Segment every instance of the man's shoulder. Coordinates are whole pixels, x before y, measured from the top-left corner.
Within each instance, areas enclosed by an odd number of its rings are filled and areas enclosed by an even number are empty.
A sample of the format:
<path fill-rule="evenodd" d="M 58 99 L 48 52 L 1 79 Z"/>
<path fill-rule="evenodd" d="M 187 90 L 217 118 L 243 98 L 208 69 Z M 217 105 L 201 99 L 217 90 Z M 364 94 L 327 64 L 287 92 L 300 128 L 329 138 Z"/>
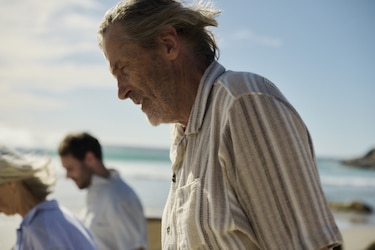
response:
<path fill-rule="evenodd" d="M 275 84 L 265 77 L 256 73 L 246 72 L 227 71 L 219 77 L 216 82 L 216 92 L 225 91 L 228 95 L 220 95 L 224 98 L 230 96 L 234 100 L 246 96 L 246 98 L 264 96 L 272 97 L 277 99 L 286 103 L 288 102 L 285 97 Z"/>
<path fill-rule="evenodd" d="M 106 185 L 101 186 L 100 191 L 100 192 L 105 193 L 110 197 L 117 197 L 117 196 L 121 197 L 130 193 L 134 192 L 132 188 L 121 178 L 119 178 L 112 180 Z"/>
<path fill-rule="evenodd" d="M 258 74 L 253 73 L 249 72 L 244 72 L 232 71 L 228 70 L 217 79 L 216 84 L 224 87 L 230 91 L 235 92 L 254 92 L 259 91 L 259 88 L 265 84 L 266 80 L 264 77 Z"/>

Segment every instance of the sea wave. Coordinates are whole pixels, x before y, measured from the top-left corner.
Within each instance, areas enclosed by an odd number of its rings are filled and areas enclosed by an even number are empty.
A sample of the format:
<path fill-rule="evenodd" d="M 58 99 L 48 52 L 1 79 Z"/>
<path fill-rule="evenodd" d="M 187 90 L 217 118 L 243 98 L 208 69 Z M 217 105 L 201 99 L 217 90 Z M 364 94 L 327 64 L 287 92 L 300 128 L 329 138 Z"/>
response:
<path fill-rule="evenodd" d="M 321 180 L 323 185 L 331 186 L 350 187 L 369 187 L 374 188 L 375 186 L 375 179 L 373 178 L 359 177 L 346 177 L 326 176 L 321 176 Z"/>

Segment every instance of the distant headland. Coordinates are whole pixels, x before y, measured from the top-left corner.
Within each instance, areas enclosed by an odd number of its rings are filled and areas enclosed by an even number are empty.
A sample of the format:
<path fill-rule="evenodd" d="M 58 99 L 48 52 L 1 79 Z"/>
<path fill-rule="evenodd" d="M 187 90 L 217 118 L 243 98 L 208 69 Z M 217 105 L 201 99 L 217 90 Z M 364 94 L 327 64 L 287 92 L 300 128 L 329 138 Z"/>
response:
<path fill-rule="evenodd" d="M 374 169 L 375 171 L 375 148 L 371 150 L 365 155 L 363 157 L 345 160 L 342 161 L 343 164 L 350 166 L 359 167 L 363 168 Z"/>

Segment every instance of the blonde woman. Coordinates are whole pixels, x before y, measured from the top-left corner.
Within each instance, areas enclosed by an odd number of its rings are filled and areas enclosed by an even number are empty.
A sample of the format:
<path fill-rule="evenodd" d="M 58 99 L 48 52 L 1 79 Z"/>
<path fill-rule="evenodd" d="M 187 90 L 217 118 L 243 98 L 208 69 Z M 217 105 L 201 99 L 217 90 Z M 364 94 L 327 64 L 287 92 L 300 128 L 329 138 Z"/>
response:
<path fill-rule="evenodd" d="M 91 250 L 97 248 L 91 234 L 76 217 L 67 210 L 59 205 L 56 200 L 48 200 L 47 196 L 52 192 L 52 188 L 55 183 L 55 175 L 53 167 L 49 159 L 43 159 L 29 156 L 0 145 L 0 212 L 9 215 L 19 214 L 23 218 L 20 226 L 17 230 L 17 241 L 14 250 L 31 249 L 84 249 Z"/>

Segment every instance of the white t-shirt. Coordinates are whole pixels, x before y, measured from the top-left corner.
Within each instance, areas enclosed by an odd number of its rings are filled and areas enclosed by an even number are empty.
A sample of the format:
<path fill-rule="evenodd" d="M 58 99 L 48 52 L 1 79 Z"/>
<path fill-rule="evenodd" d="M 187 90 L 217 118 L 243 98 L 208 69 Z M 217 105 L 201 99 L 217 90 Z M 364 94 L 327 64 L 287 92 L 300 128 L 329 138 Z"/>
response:
<path fill-rule="evenodd" d="M 135 249 L 140 247 L 147 248 L 147 234 L 146 219 L 144 215 L 142 205 L 138 197 L 131 187 L 126 184 L 121 178 L 118 172 L 111 170 L 111 174 L 108 179 L 95 175 L 93 176 L 91 185 L 88 189 L 87 198 L 87 207 L 85 212 L 84 221 L 85 225 L 91 230 L 98 245 L 100 250 L 116 250 Z"/>

